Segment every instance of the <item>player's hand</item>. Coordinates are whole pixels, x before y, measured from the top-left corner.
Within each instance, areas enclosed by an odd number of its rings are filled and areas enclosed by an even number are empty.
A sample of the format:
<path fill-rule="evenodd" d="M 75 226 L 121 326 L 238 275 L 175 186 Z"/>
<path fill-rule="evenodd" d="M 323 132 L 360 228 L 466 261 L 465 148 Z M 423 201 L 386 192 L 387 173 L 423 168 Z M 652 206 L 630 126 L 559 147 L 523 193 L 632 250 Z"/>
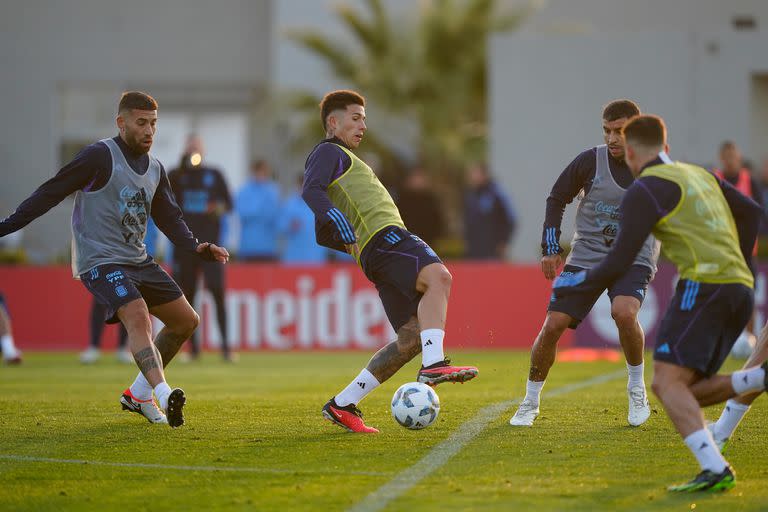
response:
<path fill-rule="evenodd" d="M 205 242 L 207 243 L 202 243 L 197 246 L 196 251 L 198 253 L 203 254 L 207 252 L 206 259 L 210 259 L 212 261 L 217 261 L 221 263 L 227 263 L 229 259 L 229 254 L 226 248 L 218 246 L 214 244 Z"/>
<path fill-rule="evenodd" d="M 548 255 L 542 257 L 541 261 L 541 265 L 542 271 L 546 279 L 551 280 L 555 278 L 559 269 L 562 265 L 563 262 L 562 257 L 559 253 L 557 254 Z"/>
<path fill-rule="evenodd" d="M 348 254 L 349 254 L 355 258 L 356 260 L 359 259 L 360 251 L 358 243 L 353 243 L 355 244 L 345 244 L 345 248 Z"/>

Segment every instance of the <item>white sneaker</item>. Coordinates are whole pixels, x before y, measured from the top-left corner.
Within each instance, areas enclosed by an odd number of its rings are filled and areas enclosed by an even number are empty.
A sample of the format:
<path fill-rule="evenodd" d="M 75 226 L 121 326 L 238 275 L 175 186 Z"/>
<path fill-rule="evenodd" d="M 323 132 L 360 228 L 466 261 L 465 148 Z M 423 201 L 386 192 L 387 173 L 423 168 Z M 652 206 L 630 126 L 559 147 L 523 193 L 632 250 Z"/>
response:
<path fill-rule="evenodd" d="M 150 423 L 163 424 L 167 424 L 168 421 L 165 415 L 158 407 L 153 399 L 147 400 L 137 400 L 132 394 L 129 388 L 124 391 L 120 399 L 120 402 L 123 410 L 127 410 L 144 416 Z"/>
<path fill-rule="evenodd" d="M 97 362 L 100 358 L 100 351 L 98 348 L 90 347 L 84 351 L 80 355 L 80 362 L 83 364 L 93 364 Z"/>
<path fill-rule="evenodd" d="M 722 439 L 717 436 L 715 432 L 715 423 L 708 423 L 707 428 L 710 432 L 720 452 L 724 453 L 729 441 L 729 438 Z"/>
<path fill-rule="evenodd" d="M 129 349 L 119 349 L 116 353 L 116 358 L 120 363 L 129 364 L 134 364 L 135 361 L 133 355 Z"/>
<path fill-rule="evenodd" d="M 12 352 L 3 352 L 3 362 L 8 365 L 18 365 L 22 363 L 22 352 L 15 348 L 14 348 Z"/>
<path fill-rule="evenodd" d="M 651 412 L 646 393 L 646 389 L 642 386 L 635 386 L 628 390 L 628 401 L 629 405 L 628 422 L 631 426 L 638 426 L 644 423 L 649 417 Z"/>
<path fill-rule="evenodd" d="M 539 405 L 525 399 L 519 406 L 516 412 L 509 422 L 513 426 L 526 426 L 530 427 L 539 414 Z"/>

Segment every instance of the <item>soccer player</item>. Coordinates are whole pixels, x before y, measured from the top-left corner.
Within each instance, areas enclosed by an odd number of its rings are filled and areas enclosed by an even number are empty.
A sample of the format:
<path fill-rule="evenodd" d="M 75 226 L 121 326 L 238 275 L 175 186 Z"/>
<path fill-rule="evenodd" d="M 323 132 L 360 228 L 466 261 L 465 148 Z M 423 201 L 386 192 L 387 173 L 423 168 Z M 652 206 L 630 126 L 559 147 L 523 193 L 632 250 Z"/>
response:
<path fill-rule="evenodd" d="M 725 453 L 728 443 L 734 432 L 743 418 L 749 410 L 754 400 L 761 394 L 760 390 L 755 392 L 748 393 L 728 400 L 718 420 L 714 423 L 708 424 L 708 428 L 712 434 L 715 441 L 721 452 Z M 757 342 L 754 351 L 744 364 L 743 369 L 747 369 L 758 365 L 763 361 L 768 360 L 768 323 L 763 329 Z"/>
<path fill-rule="evenodd" d="M 716 374 L 750 317 L 754 301 L 753 293 L 754 279 L 750 268 L 752 251 L 761 219 L 761 207 L 729 185 L 700 167 L 670 160 L 667 154 L 666 129 L 661 117 L 644 115 L 631 118 L 623 128 L 626 162 L 637 179 L 628 189 L 621 203 L 622 211 L 634 213 L 622 216 L 617 240 L 603 262 L 592 269 L 560 277 L 555 283 L 555 295 L 566 296 L 604 288 L 620 277 L 642 248 L 651 232 L 661 241 L 665 256 L 676 265 L 680 276 L 676 291 L 662 322 L 654 352 L 654 377 L 652 389 L 662 403 L 670 419 L 701 466 L 701 472 L 690 482 L 669 487 L 671 491 L 682 492 L 731 489 L 735 484 L 734 473 L 721 454 L 704 422 L 701 406 L 712 405 L 741 394 L 765 390 L 767 364 L 738 371 L 729 376 Z"/>
<path fill-rule="evenodd" d="M 547 202 L 542 242 L 543 257 L 540 264 L 546 279 L 553 279 L 562 263 L 562 250 L 559 244 L 560 230 L 564 208 L 578 195 L 582 193 L 576 216 L 576 228 L 571 250 L 561 275 L 568 275 L 597 265 L 609 251 L 616 238 L 621 215 L 636 215 L 631 211 L 620 211 L 619 206 L 626 189 L 635 179 L 624 161 L 624 147 L 620 132 L 627 120 L 641 111 L 633 101 L 624 99 L 610 102 L 602 111 L 602 124 L 605 144 L 583 151 L 564 170 L 553 187 Z M 652 236 L 643 245 L 636 258 L 625 267 L 622 276 L 608 287 L 612 315 L 617 327 L 628 370 L 628 423 L 633 426 L 641 425 L 649 418 L 650 412 L 644 380 L 644 333 L 636 318 L 655 270 L 659 249 Z M 546 378 L 555 360 L 558 341 L 567 328 L 575 329 L 590 311 L 604 290 L 595 290 L 563 297 L 552 296 L 542 328 L 533 345 L 525 398 L 510 421 L 512 426 L 531 426 L 539 414 L 540 396 Z"/>
<path fill-rule="evenodd" d="M 125 92 L 120 99 L 116 121 L 120 135 L 88 146 L 22 203 L 13 214 L 0 223 L 0 237 L 16 231 L 42 215 L 70 194 L 75 194 L 72 222 L 72 273 L 107 308 L 106 321 L 110 323 L 122 322 L 128 331 L 129 345 L 140 371 L 133 384 L 123 394 L 120 401 L 124 409 L 141 414 L 152 423 L 168 423 L 172 428 L 184 424 L 183 408 L 186 398 L 182 389 L 169 387 L 163 370 L 198 325 L 199 318 L 173 280 L 148 255 L 143 242 L 150 214 L 157 225 L 180 250 L 195 253 L 207 260 L 228 261 L 228 251 L 210 243 L 198 243 L 186 225 L 172 192 L 163 165 L 149 154 L 156 128 L 158 103 L 144 92 Z M 165 325 L 152 343 L 150 313 L 160 319 Z M 152 399 L 153 390 L 160 410 Z"/>
<path fill-rule="evenodd" d="M 327 94 L 320 104 L 321 118 L 327 137 L 312 150 L 306 162 L 302 196 L 315 215 L 316 238 L 319 244 L 352 255 L 359 264 L 368 279 L 375 284 L 390 322 L 397 334 L 397 339 L 380 349 L 351 383 L 326 403 L 321 410 L 325 418 L 352 432 L 376 433 L 377 429 L 366 426 L 357 405 L 365 396 L 390 377 L 421 351 L 422 366 L 417 376 L 418 381 L 433 386 L 443 382 L 463 382 L 474 378 L 479 371 L 474 367 L 452 366 L 443 353 L 444 328 L 452 277 L 435 252 L 419 238 L 407 231 L 393 200 L 370 168 L 352 152 L 360 144 L 367 129 L 364 98 L 354 91 L 338 90 Z"/>
<path fill-rule="evenodd" d="M 193 134 L 188 137 L 186 147 L 179 168 L 169 171 L 168 178 L 177 201 L 184 214 L 185 221 L 197 236 L 207 240 L 220 241 L 222 216 L 232 210 L 232 200 L 224 177 L 219 170 L 205 164 L 203 158 L 203 144 L 199 136 Z M 235 359 L 229 348 L 227 324 L 227 312 L 225 306 L 225 278 L 223 266 L 214 261 L 203 261 L 193 253 L 182 251 L 175 251 L 173 255 L 173 277 L 177 281 L 189 302 L 194 303 L 199 273 L 203 275 L 205 287 L 211 292 L 216 308 L 216 317 L 221 338 L 222 355 L 225 361 L 234 363 Z M 200 352 L 199 332 L 191 340 L 191 356 L 197 358 Z"/>
<path fill-rule="evenodd" d="M 7 310 L 4 296 L 0 293 L 0 350 L 2 357 L 4 363 L 10 365 L 17 365 L 22 363 L 22 354 L 15 345 L 13 337 L 11 320 Z"/>

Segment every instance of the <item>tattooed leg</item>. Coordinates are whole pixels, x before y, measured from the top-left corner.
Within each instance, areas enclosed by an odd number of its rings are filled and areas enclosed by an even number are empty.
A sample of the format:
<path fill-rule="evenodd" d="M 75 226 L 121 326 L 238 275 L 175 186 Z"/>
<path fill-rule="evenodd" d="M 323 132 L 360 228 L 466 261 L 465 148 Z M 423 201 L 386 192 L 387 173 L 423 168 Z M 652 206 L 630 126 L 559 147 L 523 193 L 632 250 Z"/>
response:
<path fill-rule="evenodd" d="M 190 338 L 199 324 L 199 317 L 187 301 L 185 297 L 181 297 L 169 303 L 164 304 L 152 308 L 151 313 L 163 322 L 165 326 L 157 335 L 154 342 L 158 349 L 162 358 L 163 366 L 167 366 L 180 349 L 184 342 Z"/>
<path fill-rule="evenodd" d="M 137 299 L 121 307 L 118 311 L 118 316 L 125 327 L 128 334 L 128 343 L 138 367 L 148 382 L 153 388 L 165 380 L 160 354 L 152 342 L 151 337 L 151 323 L 148 309 L 143 299 Z"/>
<path fill-rule="evenodd" d="M 397 339 L 391 342 L 376 352 L 365 368 L 381 383 L 387 380 L 414 357 L 421 352 L 421 344 L 419 332 L 419 324 L 416 317 L 413 317 L 397 331 Z"/>

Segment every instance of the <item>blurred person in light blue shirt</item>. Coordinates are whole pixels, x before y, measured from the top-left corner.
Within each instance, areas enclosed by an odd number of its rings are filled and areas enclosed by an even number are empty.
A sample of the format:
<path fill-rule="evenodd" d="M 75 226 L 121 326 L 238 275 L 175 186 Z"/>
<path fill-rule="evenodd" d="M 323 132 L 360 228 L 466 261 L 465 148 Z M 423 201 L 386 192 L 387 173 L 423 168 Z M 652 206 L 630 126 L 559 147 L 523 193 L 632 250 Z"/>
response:
<path fill-rule="evenodd" d="M 283 243 L 280 261 L 285 264 L 296 265 L 318 265 L 327 262 L 328 250 L 317 244 L 315 238 L 315 220 L 313 212 L 306 204 L 301 195 L 303 182 L 303 174 L 298 174 L 296 181 L 297 188 L 284 201 L 278 222 L 278 232 Z"/>
<path fill-rule="evenodd" d="M 249 179 L 239 191 L 235 200 L 235 211 L 240 221 L 240 244 L 237 258 L 243 261 L 260 261 L 265 262 L 276 261 L 278 252 L 277 241 L 277 225 L 280 213 L 280 191 L 278 185 L 272 178 L 272 172 L 268 163 L 264 160 L 257 160 L 252 163 Z"/>

